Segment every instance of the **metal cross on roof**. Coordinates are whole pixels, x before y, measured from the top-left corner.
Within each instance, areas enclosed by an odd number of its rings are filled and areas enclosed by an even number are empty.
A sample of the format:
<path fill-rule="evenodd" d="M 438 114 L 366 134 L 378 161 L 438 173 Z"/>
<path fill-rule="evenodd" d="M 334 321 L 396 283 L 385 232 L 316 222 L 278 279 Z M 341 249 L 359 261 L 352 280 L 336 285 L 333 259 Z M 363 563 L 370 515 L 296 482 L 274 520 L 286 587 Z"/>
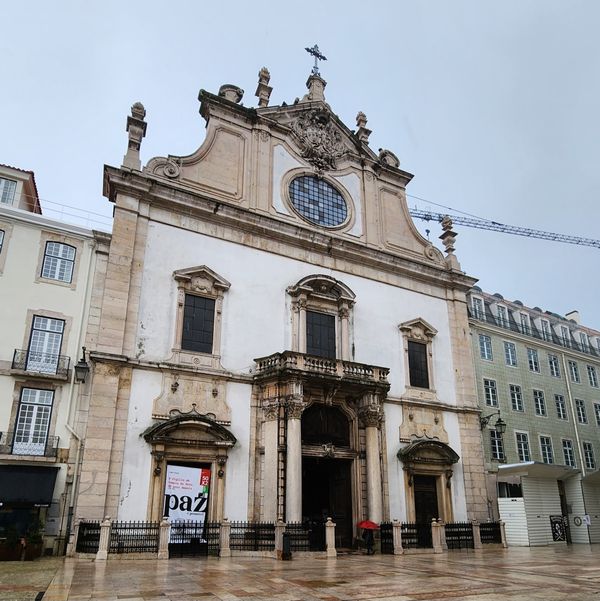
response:
<path fill-rule="evenodd" d="M 318 65 L 318 60 L 328 60 L 319 50 L 318 45 L 315 44 L 312 48 L 306 47 L 305 50 L 314 57 L 315 61 L 314 65 L 312 69 L 312 75 L 320 75 Z"/>

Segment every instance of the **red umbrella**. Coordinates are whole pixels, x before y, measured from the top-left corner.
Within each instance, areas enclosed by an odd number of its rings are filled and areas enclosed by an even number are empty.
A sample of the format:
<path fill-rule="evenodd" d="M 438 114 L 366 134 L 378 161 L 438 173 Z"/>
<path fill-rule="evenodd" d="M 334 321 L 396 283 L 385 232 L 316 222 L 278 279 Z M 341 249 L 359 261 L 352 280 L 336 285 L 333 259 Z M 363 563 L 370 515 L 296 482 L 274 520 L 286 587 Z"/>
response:
<path fill-rule="evenodd" d="M 358 523 L 358 527 L 362 529 L 372 530 L 376 530 L 379 529 L 379 525 L 369 520 L 364 520 Z"/>

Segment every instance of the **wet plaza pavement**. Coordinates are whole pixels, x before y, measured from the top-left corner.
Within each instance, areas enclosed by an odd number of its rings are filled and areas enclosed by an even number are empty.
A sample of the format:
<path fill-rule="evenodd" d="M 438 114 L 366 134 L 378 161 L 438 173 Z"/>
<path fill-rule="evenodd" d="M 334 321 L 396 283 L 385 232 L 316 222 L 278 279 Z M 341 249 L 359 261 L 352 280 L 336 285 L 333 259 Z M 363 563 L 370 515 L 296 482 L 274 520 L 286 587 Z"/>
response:
<path fill-rule="evenodd" d="M 335 559 L 295 557 L 292 561 L 285 562 L 262 558 L 214 558 L 155 560 L 112 560 L 101 562 L 67 559 L 59 570 L 44 596 L 44 601 L 117 601 L 121 599 L 131 601 L 340 601 L 366 600 L 393 601 L 465 600 L 476 601 L 568 600 L 577 601 L 600 600 L 600 546 L 580 546 L 568 547 L 517 548 L 451 552 L 438 555 L 371 556 L 359 555 L 343 555 Z"/>

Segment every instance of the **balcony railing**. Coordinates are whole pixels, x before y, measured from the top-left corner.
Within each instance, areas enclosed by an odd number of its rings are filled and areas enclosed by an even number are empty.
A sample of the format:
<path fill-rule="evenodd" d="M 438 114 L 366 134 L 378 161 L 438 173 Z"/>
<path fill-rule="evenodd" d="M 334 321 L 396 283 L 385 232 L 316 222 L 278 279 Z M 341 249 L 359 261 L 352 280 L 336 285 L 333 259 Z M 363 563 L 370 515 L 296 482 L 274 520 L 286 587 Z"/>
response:
<path fill-rule="evenodd" d="M 388 384 L 389 368 L 382 367 L 335 359 L 324 358 L 291 351 L 286 351 L 261 358 L 255 359 L 257 366 L 255 375 L 266 375 L 272 373 L 287 371 L 297 371 L 317 375 L 327 376 L 346 380 L 367 381 L 373 383 Z"/>
<path fill-rule="evenodd" d="M 56 457 L 58 452 L 59 436 L 27 436 L 11 431 L 6 432 L 0 432 L 0 454 L 5 454 L 35 456 Z"/>
<path fill-rule="evenodd" d="M 67 377 L 70 363 L 70 358 L 67 356 L 20 349 L 15 349 L 12 364 L 12 369 L 33 373 L 50 375 L 54 376 Z"/>

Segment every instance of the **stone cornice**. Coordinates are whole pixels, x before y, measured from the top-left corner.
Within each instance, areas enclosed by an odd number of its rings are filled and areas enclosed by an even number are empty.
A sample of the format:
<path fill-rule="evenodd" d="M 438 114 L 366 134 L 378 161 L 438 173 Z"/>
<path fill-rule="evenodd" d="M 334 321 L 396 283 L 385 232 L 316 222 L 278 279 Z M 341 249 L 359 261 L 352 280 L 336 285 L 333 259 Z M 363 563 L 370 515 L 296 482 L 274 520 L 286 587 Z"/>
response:
<path fill-rule="evenodd" d="M 104 194 L 114 203 L 118 193 L 146 200 L 151 207 L 221 225 L 253 235 L 244 237 L 241 243 L 258 248 L 254 238 L 259 237 L 266 243 L 275 241 L 311 252 L 317 252 L 329 257 L 343 259 L 355 264 L 372 268 L 376 273 L 384 272 L 402 276 L 430 285 L 456 289 L 467 292 L 477 280 L 459 271 L 446 269 L 415 256 L 403 256 L 339 237 L 334 234 L 317 231 L 276 219 L 271 215 L 255 212 L 182 189 L 172 182 L 166 182 L 143 173 L 105 166 L 104 174 Z M 164 221 L 176 227 L 176 223 Z M 380 281 L 385 279 L 372 277 Z M 276 248 L 269 251 L 277 252 Z"/>
<path fill-rule="evenodd" d="M 478 406 L 473 407 L 449 405 L 441 402 L 416 400 L 410 400 L 388 396 L 383 400 L 383 404 L 389 404 L 398 405 L 404 407 L 418 407 L 436 410 L 444 412 L 481 414 L 482 410 Z"/>

